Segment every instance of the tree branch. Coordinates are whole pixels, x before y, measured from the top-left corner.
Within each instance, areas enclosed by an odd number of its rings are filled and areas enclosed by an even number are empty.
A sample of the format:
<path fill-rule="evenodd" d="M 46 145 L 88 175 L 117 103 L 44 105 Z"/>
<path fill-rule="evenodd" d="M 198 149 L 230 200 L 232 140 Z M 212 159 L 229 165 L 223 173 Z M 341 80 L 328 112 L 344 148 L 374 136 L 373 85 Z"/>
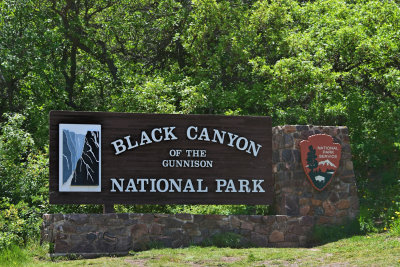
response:
<path fill-rule="evenodd" d="M 108 1 L 108 2 L 105 7 L 100 7 L 95 10 L 91 13 L 90 14 L 86 13 L 85 16 L 85 21 L 90 21 L 92 17 L 98 13 L 99 13 L 114 5 L 116 3 L 113 1 Z"/>

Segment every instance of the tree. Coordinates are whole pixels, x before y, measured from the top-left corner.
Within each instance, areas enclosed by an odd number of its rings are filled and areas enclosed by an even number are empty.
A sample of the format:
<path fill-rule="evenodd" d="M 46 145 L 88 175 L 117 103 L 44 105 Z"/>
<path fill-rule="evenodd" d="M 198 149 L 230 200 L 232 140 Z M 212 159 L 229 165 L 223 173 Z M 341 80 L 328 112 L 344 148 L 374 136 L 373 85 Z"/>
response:
<path fill-rule="evenodd" d="M 308 168 L 311 170 L 310 173 L 313 173 L 313 170 L 317 168 L 318 168 L 318 163 L 316 154 L 316 150 L 314 149 L 312 145 L 310 145 L 309 148 L 309 152 L 307 154 L 307 160 Z"/>

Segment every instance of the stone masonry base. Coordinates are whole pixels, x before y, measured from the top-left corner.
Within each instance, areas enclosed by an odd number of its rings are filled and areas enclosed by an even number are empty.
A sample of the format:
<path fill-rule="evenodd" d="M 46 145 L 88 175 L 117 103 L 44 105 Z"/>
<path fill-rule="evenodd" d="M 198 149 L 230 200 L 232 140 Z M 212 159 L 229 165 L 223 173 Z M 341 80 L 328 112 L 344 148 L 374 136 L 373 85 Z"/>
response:
<path fill-rule="evenodd" d="M 43 216 L 42 240 L 54 243 L 54 255 L 60 254 L 110 254 L 127 252 L 131 250 L 143 250 L 155 245 L 159 245 L 174 248 L 200 244 L 215 235 L 221 233 L 232 232 L 240 235 L 242 244 L 246 246 L 269 247 L 304 247 L 309 244 L 311 231 L 316 221 L 314 216 L 293 217 L 284 215 L 272 215 L 268 216 L 254 215 L 202 215 L 180 214 L 126 214 L 47 214 Z"/>

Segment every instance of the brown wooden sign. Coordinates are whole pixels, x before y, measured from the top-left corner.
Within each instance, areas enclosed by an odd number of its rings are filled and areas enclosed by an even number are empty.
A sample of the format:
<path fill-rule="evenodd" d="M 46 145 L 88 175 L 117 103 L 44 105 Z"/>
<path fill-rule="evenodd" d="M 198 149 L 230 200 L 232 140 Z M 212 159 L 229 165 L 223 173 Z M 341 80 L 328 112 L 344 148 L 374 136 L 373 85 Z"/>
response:
<path fill-rule="evenodd" d="M 124 113 L 86 112 L 53 111 L 50 114 L 50 203 L 57 204 L 272 204 L 273 194 L 273 182 L 271 165 L 272 145 L 272 136 L 271 119 L 266 117 L 203 115 L 138 114 Z"/>
<path fill-rule="evenodd" d="M 333 139 L 331 136 L 324 134 L 317 134 L 309 137 L 308 140 L 303 140 L 300 144 L 301 154 L 301 158 L 304 170 L 313 187 L 319 191 L 324 190 L 328 186 L 337 170 L 338 169 L 341 156 L 341 145 L 337 143 L 333 143 Z"/>

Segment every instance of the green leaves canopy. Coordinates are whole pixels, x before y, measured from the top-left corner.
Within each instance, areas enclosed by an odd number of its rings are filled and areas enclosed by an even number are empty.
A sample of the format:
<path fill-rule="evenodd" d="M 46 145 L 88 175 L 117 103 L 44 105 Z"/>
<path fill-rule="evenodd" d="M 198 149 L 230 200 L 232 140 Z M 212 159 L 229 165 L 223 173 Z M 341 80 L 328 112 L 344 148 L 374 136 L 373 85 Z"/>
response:
<path fill-rule="evenodd" d="M 47 113 L 52 109 L 92 110 L 142 112 L 245 114 L 272 116 L 274 125 L 300 124 L 348 125 L 351 133 L 356 170 L 367 173 L 372 169 L 396 170 L 399 161 L 400 73 L 400 13 L 399 4 L 394 1 L 354 1 L 322 0 L 309 2 L 285 0 L 271 1 L 208 0 L 204 1 L 168 0 L 157 1 L 141 0 L 137 1 L 45 0 L 5 0 L 0 3 L 0 72 L 1 112 L 23 112 L 28 118 L 27 126 L 40 148 L 47 143 Z"/>

